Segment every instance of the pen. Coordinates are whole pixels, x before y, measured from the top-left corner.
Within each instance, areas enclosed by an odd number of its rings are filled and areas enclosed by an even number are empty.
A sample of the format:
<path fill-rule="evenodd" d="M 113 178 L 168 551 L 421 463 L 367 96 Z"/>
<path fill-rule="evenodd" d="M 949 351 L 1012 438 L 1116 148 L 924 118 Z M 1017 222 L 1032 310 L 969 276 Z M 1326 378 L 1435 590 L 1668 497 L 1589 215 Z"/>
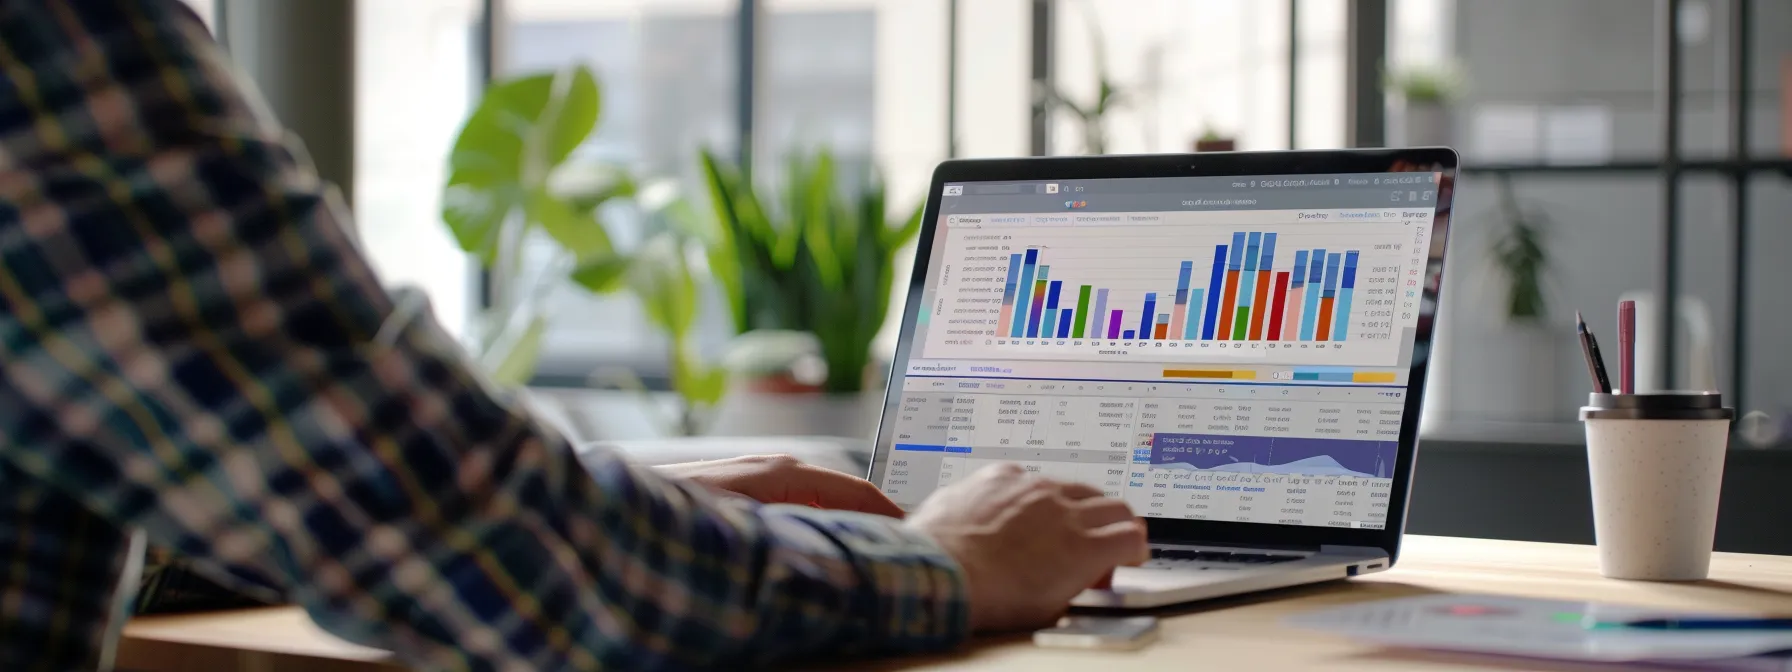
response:
<path fill-rule="evenodd" d="M 1792 618 L 1699 618 L 1695 619 L 1652 619 L 1624 622 L 1595 624 L 1593 629 L 1689 630 L 1700 631 L 1727 630 L 1792 630 Z"/>
<path fill-rule="evenodd" d="M 1635 365 L 1636 349 L 1635 338 L 1636 318 L 1635 311 L 1636 305 L 1634 300 L 1620 301 L 1618 308 L 1618 321 L 1620 357 L 1620 392 L 1627 395 L 1635 393 Z"/>
<path fill-rule="evenodd" d="M 1595 391 L 1602 393 L 1610 393 L 1612 389 L 1596 339 L 1586 325 L 1581 313 L 1576 311 L 1577 330 Z"/>

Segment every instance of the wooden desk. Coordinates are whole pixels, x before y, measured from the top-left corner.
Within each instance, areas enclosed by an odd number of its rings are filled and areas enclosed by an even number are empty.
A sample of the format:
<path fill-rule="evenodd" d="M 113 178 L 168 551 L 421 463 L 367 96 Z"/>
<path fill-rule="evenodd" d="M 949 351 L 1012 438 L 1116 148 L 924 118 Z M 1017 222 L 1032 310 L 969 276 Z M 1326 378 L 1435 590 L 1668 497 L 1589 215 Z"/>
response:
<path fill-rule="evenodd" d="M 1713 559 L 1712 580 L 1682 585 L 1605 580 L 1597 575 L 1594 548 L 1583 546 L 1409 536 L 1405 553 L 1392 571 L 1354 580 L 1210 602 L 1159 614 L 1165 618 L 1161 641 L 1141 651 L 1116 653 L 1050 650 L 1033 648 L 1028 637 L 983 638 L 949 655 L 851 663 L 850 669 L 898 670 L 911 668 L 1081 672 L 1119 664 L 1138 669 L 1187 669 L 1197 661 L 1207 670 L 1229 665 L 1251 669 L 1410 670 L 1612 670 L 1617 668 L 1390 650 L 1282 627 L 1284 617 L 1313 609 L 1370 600 L 1438 592 L 1474 592 L 1734 612 L 1748 611 L 1792 615 L 1792 557 L 1720 554 Z M 197 670 L 252 670 L 256 672 L 391 672 L 396 669 L 384 652 L 348 644 L 321 632 L 297 608 L 273 608 L 198 615 L 141 618 L 128 625 L 120 651 L 120 669 L 146 672 Z"/>

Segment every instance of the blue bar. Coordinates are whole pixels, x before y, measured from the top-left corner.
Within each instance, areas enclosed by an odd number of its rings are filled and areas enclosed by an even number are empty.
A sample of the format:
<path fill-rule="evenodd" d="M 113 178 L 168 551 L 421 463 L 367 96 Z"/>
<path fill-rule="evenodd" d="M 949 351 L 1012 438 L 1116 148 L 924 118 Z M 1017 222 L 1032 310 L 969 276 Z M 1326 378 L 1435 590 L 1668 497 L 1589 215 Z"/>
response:
<path fill-rule="evenodd" d="M 1055 331 L 1056 321 L 1059 310 L 1058 305 L 1061 289 L 1061 281 L 1054 280 L 1049 283 L 1046 306 L 1040 331 L 1046 338 L 1050 338 Z"/>
<path fill-rule="evenodd" d="M 1138 333 L 1141 340 L 1149 340 L 1152 336 L 1151 331 L 1152 321 L 1156 304 L 1157 295 L 1154 291 L 1145 295 L 1143 308 L 1143 312 Z"/>
<path fill-rule="evenodd" d="M 1224 272 L 1224 263 L 1227 258 L 1228 250 L 1228 245 L 1218 245 L 1215 249 L 1209 286 L 1203 321 L 1202 340 L 1213 340 L 1215 336 L 1216 322 L 1220 299 L 1223 292 Z"/>
<path fill-rule="evenodd" d="M 1075 309 L 1064 309 L 1059 315 L 1059 320 L 1057 326 L 1057 338 L 1062 339 L 1069 338 L 1071 333 L 1071 326 L 1075 317 Z"/>
<path fill-rule="evenodd" d="M 1037 248 L 1028 248 L 1025 253 L 1022 272 L 1017 290 L 1016 302 L 1010 336 L 1014 338 L 1021 338 L 1025 331 L 1031 290 L 1038 254 Z"/>
<path fill-rule="evenodd" d="M 949 453 L 971 453 L 973 449 L 971 446 L 944 446 L 944 452 Z"/>
<path fill-rule="evenodd" d="M 1185 328 L 1183 336 L 1184 340 L 1193 340 L 1198 338 L 1199 331 L 1197 327 L 1201 322 L 1202 313 L 1199 309 L 1203 302 L 1203 289 L 1193 289 L 1189 304 L 1195 308 L 1187 312 Z"/>
<path fill-rule="evenodd" d="M 1188 293 L 1192 271 L 1192 261 L 1181 261 L 1179 269 L 1176 298 L 1175 299 L 1175 305 L 1187 305 L 1188 301 Z"/>
<path fill-rule="evenodd" d="M 1319 300 L 1321 292 L 1319 286 L 1323 277 L 1324 262 L 1326 253 L 1324 249 L 1315 249 L 1311 257 L 1308 271 L 1307 284 L 1312 286 L 1307 289 L 1304 301 L 1305 305 L 1301 322 L 1300 341 L 1312 341 L 1315 335 Z"/>
<path fill-rule="evenodd" d="M 1308 251 L 1301 250 L 1296 252 L 1294 269 L 1291 275 L 1291 283 L 1290 288 L 1293 289 L 1304 287 L 1307 269 Z"/>
<path fill-rule="evenodd" d="M 1260 254 L 1260 261 L 1258 265 L 1258 270 L 1273 270 L 1273 260 L 1277 233 L 1265 233 L 1263 236 L 1262 246 Z"/>
<path fill-rule="evenodd" d="M 1293 368 L 1293 380 L 1300 381 L 1339 382 L 1354 382 L 1354 370 L 1346 367 L 1330 367 L 1305 366 Z"/>
<path fill-rule="evenodd" d="M 1241 270 L 1246 242 L 1246 234 L 1242 232 L 1233 233 L 1233 238 L 1231 246 L 1229 259 L 1227 265 L 1227 270 Z"/>
<path fill-rule="evenodd" d="M 1017 284 L 1024 257 L 1019 253 L 1013 253 L 1010 257 L 1007 277 L 1004 286 L 1003 305 L 1013 307 Z"/>
<path fill-rule="evenodd" d="M 1334 309 L 1334 326 L 1330 336 L 1330 340 L 1341 341 L 1346 339 L 1349 320 L 1349 315 L 1354 292 L 1355 276 L 1359 255 L 1358 251 L 1348 251 L 1345 256 L 1342 280 L 1342 285 L 1339 291 Z"/>
<path fill-rule="evenodd" d="M 1335 297 L 1340 271 L 1339 264 L 1340 266 L 1340 253 L 1331 253 L 1326 256 L 1325 282 L 1323 292 L 1324 297 Z"/>
<path fill-rule="evenodd" d="M 946 452 L 946 446 L 942 445 L 934 445 L 902 444 L 898 443 L 893 446 L 893 450 L 900 451 L 929 452 Z"/>
<path fill-rule="evenodd" d="M 1261 234 L 1257 232 L 1250 232 L 1248 236 L 1247 250 L 1244 256 L 1242 273 L 1239 280 L 1235 307 L 1250 308 L 1252 304 L 1258 267 L 1258 259 L 1260 252 Z"/>
<path fill-rule="evenodd" d="M 1135 337 L 1135 330 L 1127 329 L 1122 332 L 1122 340 L 1133 340 Z"/>

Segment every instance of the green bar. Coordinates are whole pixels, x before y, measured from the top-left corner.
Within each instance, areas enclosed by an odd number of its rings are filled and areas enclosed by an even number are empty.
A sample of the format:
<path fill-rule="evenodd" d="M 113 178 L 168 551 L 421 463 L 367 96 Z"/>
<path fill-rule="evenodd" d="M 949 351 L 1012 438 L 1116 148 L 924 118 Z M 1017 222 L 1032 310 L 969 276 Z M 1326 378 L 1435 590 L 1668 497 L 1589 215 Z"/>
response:
<path fill-rule="evenodd" d="M 1078 302 L 1073 316 L 1077 321 L 1073 327 L 1072 338 L 1084 338 L 1086 324 L 1089 322 L 1088 315 L 1092 287 L 1088 285 L 1080 286 Z"/>
<path fill-rule="evenodd" d="M 1233 325 L 1233 333 L 1230 340 L 1245 340 L 1248 324 L 1248 319 L 1251 308 L 1242 306 L 1236 309 L 1236 314 Z"/>

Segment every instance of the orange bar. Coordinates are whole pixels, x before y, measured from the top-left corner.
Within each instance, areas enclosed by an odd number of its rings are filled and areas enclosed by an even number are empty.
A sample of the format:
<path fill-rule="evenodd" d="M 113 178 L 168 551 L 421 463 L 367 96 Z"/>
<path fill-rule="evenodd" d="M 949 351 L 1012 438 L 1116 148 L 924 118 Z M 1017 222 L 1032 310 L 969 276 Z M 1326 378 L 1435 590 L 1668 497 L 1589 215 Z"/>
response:
<path fill-rule="evenodd" d="M 1227 379 L 1250 380 L 1256 379 L 1256 372 L 1249 370 L 1199 370 L 1165 369 L 1162 377 L 1169 378 Z"/>
<path fill-rule="evenodd" d="M 1236 270 L 1227 270 L 1219 317 L 1219 325 L 1215 336 L 1220 340 L 1230 340 L 1232 331 L 1231 324 L 1233 320 L 1240 272 Z"/>
<path fill-rule="evenodd" d="M 1353 373 L 1352 382 L 1361 383 L 1391 383 L 1396 382 L 1396 374 L 1393 372 L 1379 372 L 1357 371 Z"/>
<path fill-rule="evenodd" d="M 1253 309 L 1248 336 L 1249 340 L 1262 340 L 1265 315 L 1270 312 L 1271 308 L 1268 304 L 1269 294 L 1271 287 L 1271 270 L 1260 270 L 1256 281 L 1255 294 L 1252 305 Z"/>
<path fill-rule="evenodd" d="M 1331 297 L 1322 297 L 1319 302 L 1319 315 L 1316 326 L 1315 341 L 1324 341 L 1328 340 L 1332 318 L 1333 306 L 1335 299 Z"/>
<path fill-rule="evenodd" d="M 1168 329 L 1169 325 L 1166 323 L 1159 323 L 1155 325 L 1154 334 L 1154 339 L 1163 340 L 1167 338 Z"/>

